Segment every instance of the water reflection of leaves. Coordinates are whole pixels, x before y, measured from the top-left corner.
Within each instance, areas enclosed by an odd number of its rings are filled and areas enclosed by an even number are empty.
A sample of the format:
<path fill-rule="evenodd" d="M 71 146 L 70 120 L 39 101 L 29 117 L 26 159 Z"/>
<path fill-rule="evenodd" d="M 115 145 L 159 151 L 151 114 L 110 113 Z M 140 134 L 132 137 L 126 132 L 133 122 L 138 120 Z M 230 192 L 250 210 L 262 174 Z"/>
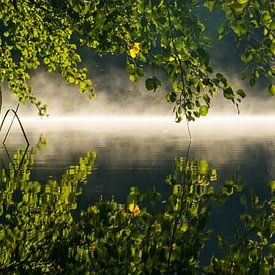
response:
<path fill-rule="evenodd" d="M 18 149 L 16 153 L 11 158 L 8 148 L 4 147 L 6 153 L 9 159 L 9 163 L 7 167 L 1 157 L 1 162 L 2 166 L 0 171 L 1 171 L 0 179 L 1 185 L 1 189 L 0 214 L 3 214 L 4 207 L 8 208 L 9 206 L 15 204 L 13 199 L 15 191 L 19 189 L 25 184 L 30 181 L 30 174 L 31 168 L 34 162 L 34 156 L 38 150 L 40 150 L 42 146 L 47 146 L 47 142 L 45 136 L 41 135 L 38 140 L 37 144 L 29 150 L 29 146 L 23 147 Z"/>
<path fill-rule="evenodd" d="M 241 197 L 247 211 L 240 217 L 244 223 L 244 234 L 238 233 L 233 243 L 228 243 L 222 234 L 218 234 L 218 243 L 227 252 L 223 258 L 213 257 L 208 265 L 200 266 L 200 254 L 213 232 L 209 225 L 213 204 L 217 201 L 221 203 L 236 192 L 241 192 L 241 181 L 238 173 L 230 180 L 226 181 L 220 189 L 216 187 L 217 171 L 209 168 L 207 161 L 198 161 L 180 157 L 175 159 L 175 172 L 167 178 L 166 183 L 172 187 L 165 203 L 156 189 L 142 194 L 135 186 L 131 188 L 126 206 L 113 200 L 109 201 L 101 199 L 82 212 L 77 221 L 72 215 L 72 210 L 77 208 L 76 198 L 82 193 L 79 183 L 87 182 L 87 177 L 92 171 L 95 158 L 95 153 L 89 153 L 80 159 L 78 165 L 69 167 L 59 182 L 50 177 L 45 185 L 30 180 L 29 174 L 35 150 L 28 152 L 19 174 L 12 178 L 5 177 L 5 173 L 1 173 L 1 204 L 4 209 L 2 224 L 0 226 L 0 256 L 0 272 L 15 272 L 80 274 L 84 273 L 93 274 L 165 273 L 192 274 L 200 273 L 219 274 L 242 274 L 246 272 L 252 273 L 259 270 L 263 273 L 269 272 L 273 266 L 272 249 L 272 236 L 274 229 L 272 206 L 272 198 L 262 202 L 253 191 L 248 198 Z M 21 195 L 15 197 L 15 191 Z"/>
<path fill-rule="evenodd" d="M 96 155 L 88 152 L 86 157 L 81 157 L 77 166 L 72 166 L 64 173 L 60 183 L 51 177 L 44 186 L 36 181 L 31 180 L 31 167 L 33 163 L 34 156 L 43 144 L 46 145 L 45 139 L 41 137 L 37 145 L 26 153 L 24 149 L 19 149 L 13 158 L 16 163 L 23 161 L 21 166 L 11 164 L 8 170 L 1 168 L 1 175 L 0 206 L 3 223 L 0 226 L 0 255 L 3 255 L 0 260 L 1 272 L 36 270 L 41 272 L 53 269 L 50 259 L 56 249 L 61 252 L 59 245 L 71 234 L 71 226 L 73 222 L 71 211 L 76 208 L 76 197 L 81 194 L 81 190 L 79 186 L 79 182 L 86 182 L 87 176 L 91 173 L 93 164 Z M 19 167 L 19 173 L 15 172 Z"/>
<path fill-rule="evenodd" d="M 13 160 L 11 157 L 8 149 L 4 143 L 3 146 L 3 147 L 8 157 L 9 161 L 9 165 L 12 165 L 13 167 L 14 175 L 12 176 L 16 176 L 18 172 L 19 172 L 22 165 L 26 156 L 27 152 L 29 148 L 29 145 L 25 146 L 27 147 L 19 148 L 19 150 L 21 151 L 14 155 Z M 6 168 L 5 164 L 2 158 L 1 159 L 1 163 L 2 167 L 5 171 L 6 176 L 9 176 L 9 173 L 8 168 Z"/>

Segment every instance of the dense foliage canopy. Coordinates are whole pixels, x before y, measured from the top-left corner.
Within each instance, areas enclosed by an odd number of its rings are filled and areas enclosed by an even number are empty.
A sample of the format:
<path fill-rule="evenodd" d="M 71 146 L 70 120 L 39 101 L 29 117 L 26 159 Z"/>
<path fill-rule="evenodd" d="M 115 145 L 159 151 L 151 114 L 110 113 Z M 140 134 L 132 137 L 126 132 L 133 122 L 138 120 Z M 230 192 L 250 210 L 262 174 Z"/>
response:
<path fill-rule="evenodd" d="M 249 74 L 251 86 L 260 77 L 267 77 L 269 93 L 275 95 L 275 86 L 271 84 L 274 76 L 274 63 L 275 43 L 273 38 L 275 29 L 274 12 L 274 1 L 266 0 L 205 0 L 165 0 L 64 0 L 60 1 L 48 0 L 0 0 L 0 83 L 8 84 L 8 89 L 17 96 L 21 103 L 28 99 L 37 106 L 40 114 L 46 113 L 46 107 L 35 96 L 28 82 L 31 71 L 43 65 L 49 72 L 57 71 L 69 83 L 79 85 L 80 93 L 88 93 L 89 97 L 95 96 L 91 80 L 87 77 L 87 70 L 79 66 L 81 58 L 78 52 L 78 45 L 86 45 L 99 54 L 106 53 L 124 55 L 127 59 L 127 68 L 131 80 L 135 81 L 144 76 L 144 64 L 152 69 L 152 75 L 148 75 L 145 84 L 147 89 L 154 91 L 162 84 L 156 74 L 163 69 L 170 84 L 165 100 L 174 104 L 177 121 L 181 121 L 183 113 L 189 121 L 208 113 L 211 99 L 218 91 L 222 92 L 225 98 L 231 100 L 237 105 L 246 94 L 240 89 L 236 90 L 227 80 L 222 73 L 214 72 L 208 51 L 213 43 L 205 33 L 205 26 L 197 15 L 200 10 L 220 9 L 224 14 L 225 20 L 218 30 L 220 42 L 230 31 L 234 34 L 237 46 L 241 42 L 243 51 L 241 58 L 248 66 L 242 73 L 242 78 Z M 79 42 L 73 43 L 72 36 Z"/>

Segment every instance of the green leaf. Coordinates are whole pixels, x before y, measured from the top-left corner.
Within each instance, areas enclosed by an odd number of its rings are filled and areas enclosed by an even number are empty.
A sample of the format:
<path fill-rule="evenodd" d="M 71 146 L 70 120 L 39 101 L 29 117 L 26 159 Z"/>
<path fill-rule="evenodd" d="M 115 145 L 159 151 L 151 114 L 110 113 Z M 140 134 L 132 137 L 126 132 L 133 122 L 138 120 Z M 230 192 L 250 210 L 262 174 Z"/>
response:
<path fill-rule="evenodd" d="M 206 116 L 208 113 L 208 106 L 204 105 L 201 105 L 199 109 L 199 112 L 201 116 Z"/>
<path fill-rule="evenodd" d="M 130 63 L 128 64 L 127 65 L 127 70 L 129 74 L 134 74 L 135 72 L 135 65 Z"/>
<path fill-rule="evenodd" d="M 273 96 L 275 95 L 275 85 L 270 85 L 268 89 L 269 93 Z"/>
<path fill-rule="evenodd" d="M 204 5 L 206 7 L 212 12 L 213 9 L 215 4 L 215 1 L 213 1 L 209 0 L 205 2 Z"/>
<path fill-rule="evenodd" d="M 233 195 L 234 191 L 233 186 L 228 185 L 224 185 L 222 188 L 222 193 L 228 196 Z"/>
<path fill-rule="evenodd" d="M 143 77 L 144 75 L 144 69 L 142 68 L 138 68 L 137 70 L 137 74 L 139 77 Z"/>
<path fill-rule="evenodd" d="M 177 99 L 177 94 L 175 92 L 171 92 L 170 95 L 170 100 L 171 102 L 175 102 Z"/>
<path fill-rule="evenodd" d="M 270 182 L 269 180 L 269 186 L 271 190 L 271 192 L 274 192 L 275 190 L 275 180 L 271 180 Z"/>
<path fill-rule="evenodd" d="M 173 194 L 177 195 L 181 190 L 181 185 L 177 184 L 173 186 Z"/>
<path fill-rule="evenodd" d="M 238 89 L 236 92 L 237 94 L 243 98 L 247 97 L 246 96 L 245 92 L 241 89 Z"/>
<path fill-rule="evenodd" d="M 224 33 L 225 30 L 224 25 L 221 25 L 218 29 L 218 33 L 220 34 Z"/>
<path fill-rule="evenodd" d="M 199 161 L 199 170 L 200 174 L 204 174 L 203 175 L 207 174 L 208 170 L 208 162 L 206 160 L 203 160 Z"/>
<path fill-rule="evenodd" d="M 231 24 L 232 31 L 233 30 L 237 36 L 241 36 L 246 35 L 249 30 L 249 24 L 248 26 L 247 22 L 243 21 L 238 21 Z"/>
<path fill-rule="evenodd" d="M 231 87 L 227 87 L 223 90 L 223 94 L 226 99 L 230 100 L 234 98 L 234 94 L 232 88 Z"/>
<path fill-rule="evenodd" d="M 188 228 L 188 223 L 187 222 L 183 222 L 181 227 L 181 231 L 186 232 Z"/>
<path fill-rule="evenodd" d="M 193 203 L 190 209 L 191 216 L 196 217 L 198 214 L 198 206 L 195 202 L 194 205 Z"/>
<path fill-rule="evenodd" d="M 246 63 L 250 62 L 253 58 L 252 55 L 247 52 L 247 53 L 242 54 L 241 56 L 241 60 Z"/>
<path fill-rule="evenodd" d="M 73 84 L 75 81 L 74 77 L 71 76 L 69 77 L 68 78 L 69 83 Z"/>
<path fill-rule="evenodd" d="M 153 90 L 155 91 L 160 85 L 161 87 L 161 83 L 159 79 L 158 79 L 154 76 L 151 78 L 147 78 L 145 82 L 145 87 L 146 85 L 147 90 Z"/>
<path fill-rule="evenodd" d="M 255 85 L 256 81 L 255 78 L 251 78 L 249 82 L 249 83 L 251 87 Z"/>
<path fill-rule="evenodd" d="M 263 24 L 267 25 L 268 24 L 272 21 L 272 19 L 268 11 L 264 11 L 262 15 L 262 20 Z"/>
<path fill-rule="evenodd" d="M 146 85 L 147 90 L 154 90 L 155 88 L 155 83 L 153 79 L 154 78 L 147 78 L 145 82 L 145 87 Z"/>
<path fill-rule="evenodd" d="M 241 4 L 245 4 L 249 1 L 247 0 L 238 0 L 238 3 Z"/>

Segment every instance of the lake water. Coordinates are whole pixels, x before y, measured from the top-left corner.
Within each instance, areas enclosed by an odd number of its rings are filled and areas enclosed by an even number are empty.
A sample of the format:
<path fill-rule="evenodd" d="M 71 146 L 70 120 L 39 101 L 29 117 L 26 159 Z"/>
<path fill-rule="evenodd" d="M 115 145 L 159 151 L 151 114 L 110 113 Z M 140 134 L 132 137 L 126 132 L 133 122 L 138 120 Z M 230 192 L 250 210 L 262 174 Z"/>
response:
<path fill-rule="evenodd" d="M 197 122 L 190 124 L 192 139 L 191 144 L 185 123 L 177 124 L 173 122 L 173 118 L 151 117 L 120 117 L 76 118 L 72 117 L 40 119 L 22 118 L 22 122 L 25 128 L 30 144 L 30 148 L 36 145 L 41 134 L 47 141 L 47 146 L 40 149 L 35 155 L 31 178 L 45 183 L 49 175 L 59 179 L 64 171 L 71 165 L 76 165 L 81 156 L 85 156 L 88 151 L 96 152 L 95 166 L 87 184 L 83 186 L 83 193 L 78 200 L 78 207 L 84 209 L 101 194 L 108 199 L 113 196 L 118 200 L 124 203 L 130 187 L 134 185 L 139 187 L 141 191 L 149 190 L 154 186 L 164 194 L 167 189 L 165 182 L 166 177 L 173 172 L 175 156 L 182 156 L 207 161 L 210 167 L 217 169 L 218 178 L 217 185 L 239 173 L 244 182 L 246 187 L 253 187 L 262 198 L 266 194 L 268 181 L 275 178 L 275 117 L 237 117 L 212 118 L 202 119 Z M 239 212 L 235 199 L 233 198 L 225 206 L 217 209 L 212 222 L 216 228 L 226 229 L 228 224 L 233 225 L 238 218 Z M 17 148 L 25 144 L 23 136 L 18 126 L 15 122 L 6 141 L 6 148 L 10 156 L 16 152 Z M 8 160 L 7 151 L 1 150 L 1 158 L 5 164 Z M 1 134 L 2 140 L 8 125 L 7 123 Z"/>
<path fill-rule="evenodd" d="M 41 148 L 34 158 L 33 176 L 38 180 L 46 180 L 50 175 L 59 178 L 64 170 L 71 165 L 76 165 L 81 156 L 86 155 L 87 151 L 94 151 L 97 155 L 94 170 L 89 178 L 89 183 L 85 188 L 83 201 L 88 202 L 95 194 L 101 193 L 108 197 L 113 196 L 123 200 L 131 185 L 137 185 L 143 190 L 155 186 L 161 189 L 165 179 L 173 170 L 175 156 L 186 156 L 190 141 L 185 123 L 177 124 L 173 122 L 173 118 L 151 117 L 131 117 L 65 118 L 58 118 L 39 119 L 21 118 L 30 143 L 30 148 L 35 146 L 41 134 L 47 141 L 47 146 Z M 245 183 L 261 191 L 268 180 L 275 178 L 275 117 L 237 117 L 214 118 L 202 119 L 190 125 L 192 140 L 190 146 L 189 157 L 199 160 L 207 160 L 212 168 L 217 169 L 220 182 L 233 176 L 238 168 Z M 16 122 L 15 122 L 6 141 L 6 147 L 11 156 L 17 148 L 25 144 L 23 136 Z M 1 140 L 6 130 L 5 126 L 1 134 Z M 1 158 L 6 158 L 6 152 L 2 152 Z"/>

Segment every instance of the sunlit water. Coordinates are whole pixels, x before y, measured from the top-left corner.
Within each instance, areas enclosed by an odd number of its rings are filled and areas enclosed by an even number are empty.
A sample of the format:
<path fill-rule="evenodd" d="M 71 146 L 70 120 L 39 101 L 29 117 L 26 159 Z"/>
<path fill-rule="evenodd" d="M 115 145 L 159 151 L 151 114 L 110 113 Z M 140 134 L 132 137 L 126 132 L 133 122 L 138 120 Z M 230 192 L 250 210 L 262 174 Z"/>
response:
<path fill-rule="evenodd" d="M 275 117 L 237 117 L 203 119 L 190 124 L 192 139 L 189 152 L 188 149 L 190 141 L 185 123 L 177 124 L 173 122 L 173 118 L 149 117 L 135 117 L 125 118 L 121 117 L 77 118 L 55 118 L 41 119 L 22 118 L 22 122 L 25 128 L 27 136 L 30 142 L 30 148 L 36 144 L 41 133 L 47 140 L 47 146 L 40 149 L 36 154 L 32 174 L 33 179 L 45 182 L 50 175 L 60 179 L 63 172 L 71 165 L 76 165 L 80 157 L 85 155 L 89 151 L 94 151 L 97 155 L 93 172 L 89 177 L 88 183 L 83 188 L 83 192 L 78 201 L 79 208 L 84 209 L 101 195 L 109 199 L 113 196 L 120 201 L 124 202 L 130 187 L 134 185 L 138 186 L 141 191 L 149 190 L 154 186 L 162 192 L 166 192 L 165 178 L 173 172 L 175 156 L 188 156 L 197 160 L 207 160 L 210 167 L 217 169 L 218 179 L 217 185 L 239 173 L 247 187 L 253 187 L 259 195 L 264 197 L 266 193 L 268 180 L 275 179 Z M 213 224 L 218 228 L 227 229 L 227 225 L 233 225 L 238 218 L 239 210 L 234 198 L 227 205 L 218 209 L 213 217 Z M 11 157 L 17 148 L 26 144 L 18 124 L 15 122 L 6 141 L 6 148 Z M 6 163 L 8 159 L 7 151 L 1 150 L 1 157 Z M 8 122 L 0 135 L 2 140 L 7 128 Z"/>

